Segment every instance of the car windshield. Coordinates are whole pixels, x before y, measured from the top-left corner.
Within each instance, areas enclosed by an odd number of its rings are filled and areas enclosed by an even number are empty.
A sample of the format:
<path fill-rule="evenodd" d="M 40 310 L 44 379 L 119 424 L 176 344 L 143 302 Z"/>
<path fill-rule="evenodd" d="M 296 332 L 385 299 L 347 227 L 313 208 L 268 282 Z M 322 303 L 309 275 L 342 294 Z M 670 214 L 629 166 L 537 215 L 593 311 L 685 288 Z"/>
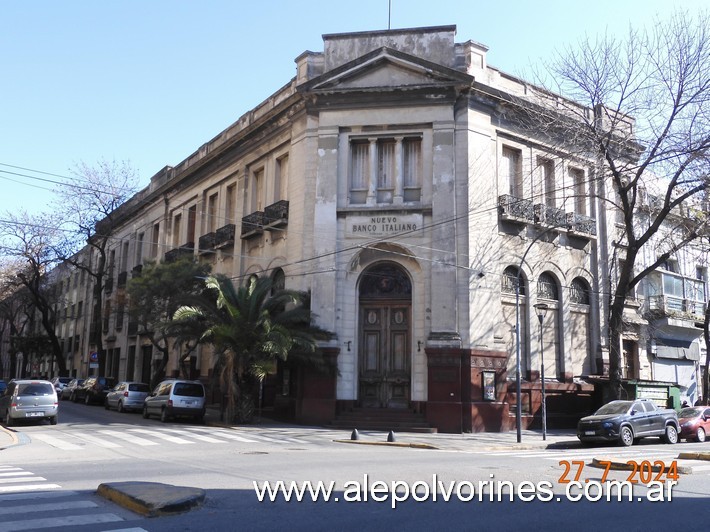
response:
<path fill-rule="evenodd" d="M 199 397 L 203 397 L 204 391 L 202 385 L 194 383 L 176 383 L 174 389 L 174 394 L 180 396 Z"/>
<path fill-rule="evenodd" d="M 18 395 L 25 396 L 41 396 L 55 394 L 54 389 L 51 384 L 41 383 L 27 383 L 23 384 L 19 384 L 18 389 Z"/>
<path fill-rule="evenodd" d="M 700 415 L 702 411 L 702 409 L 698 408 L 683 408 L 678 415 L 678 417 L 683 418 L 691 418 L 696 417 Z"/>
<path fill-rule="evenodd" d="M 150 392 L 150 387 L 146 384 L 130 384 L 129 387 L 129 391 L 144 392 Z"/>
<path fill-rule="evenodd" d="M 73 380 L 69 377 L 59 377 L 57 381 L 63 384 L 67 384 Z"/>
<path fill-rule="evenodd" d="M 632 403 L 627 401 L 621 402 L 615 402 L 609 403 L 603 406 L 598 410 L 597 409 L 596 415 L 619 414 L 625 413 L 628 410 Z"/>

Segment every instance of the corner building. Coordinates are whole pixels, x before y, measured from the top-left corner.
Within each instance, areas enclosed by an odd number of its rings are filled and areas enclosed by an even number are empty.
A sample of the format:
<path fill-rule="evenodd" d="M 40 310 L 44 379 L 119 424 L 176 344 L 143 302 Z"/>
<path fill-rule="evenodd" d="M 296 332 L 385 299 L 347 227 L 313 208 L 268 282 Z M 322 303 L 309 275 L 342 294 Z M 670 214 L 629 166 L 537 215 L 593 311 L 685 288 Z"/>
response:
<path fill-rule="evenodd" d="M 288 288 L 309 290 L 319 325 L 336 335 L 324 349 L 339 371 L 332 377 L 283 364 L 265 392 L 265 403 L 285 418 L 308 423 L 359 423 L 381 419 L 424 424 L 443 432 L 508 430 L 515 427 L 516 367 L 520 359 L 522 420 L 526 427 L 540 424 L 541 354 L 547 395 L 548 426 L 564 425 L 590 408 L 593 387 L 584 380 L 602 367 L 599 327 L 596 208 L 589 163 L 561 152 L 516 123 L 515 98 L 527 98 L 533 87 L 486 64 L 486 47 L 472 41 L 456 43 L 456 26 L 325 35 L 323 52 L 305 52 L 296 59 L 297 77 L 179 164 L 156 173 L 148 187 L 120 208 L 122 223 L 112 256 L 119 287 L 109 297 L 110 315 L 104 323 L 105 369 L 119 378 L 149 379 L 152 366 L 150 343 L 131 327 L 118 322 L 121 283 L 147 259 L 170 260 L 183 254 L 194 255 L 240 283 L 251 275 L 269 275 Z M 209 383 L 213 359 L 205 348 L 190 361 L 193 374 Z M 546 316 L 539 322 L 534 304 L 546 304 Z M 86 374 L 89 361 L 80 359 L 73 366 Z"/>

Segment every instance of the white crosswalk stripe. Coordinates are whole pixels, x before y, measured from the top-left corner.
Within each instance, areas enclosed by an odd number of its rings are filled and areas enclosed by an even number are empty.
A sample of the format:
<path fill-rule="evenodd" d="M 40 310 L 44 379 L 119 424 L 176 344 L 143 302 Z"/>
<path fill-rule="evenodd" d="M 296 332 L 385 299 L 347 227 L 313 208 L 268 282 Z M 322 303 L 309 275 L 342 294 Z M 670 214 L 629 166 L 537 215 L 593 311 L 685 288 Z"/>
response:
<path fill-rule="evenodd" d="M 160 431 L 151 430 L 145 429 L 130 429 L 130 432 L 132 432 L 154 436 L 158 438 L 163 439 L 172 443 L 181 444 L 193 444 L 197 442 L 187 440 L 167 434 L 165 434 Z"/>
<path fill-rule="evenodd" d="M 8 532 L 62 528 L 87 525 L 99 526 L 127 521 L 120 515 L 108 511 L 98 503 L 75 491 L 61 490 L 61 485 L 50 483 L 38 483 L 47 479 L 17 467 L 1 466 L 0 473 L 19 473 L 23 476 L 9 477 L 2 478 L 8 485 L 0 486 L 0 531 Z M 126 531 L 138 532 L 146 530 L 138 527 L 122 529 Z M 111 530 L 117 530 L 112 525 Z"/>
<path fill-rule="evenodd" d="M 102 430 L 98 432 L 108 435 L 113 438 L 118 438 L 124 440 L 129 443 L 133 445 L 143 446 L 147 446 L 160 445 L 156 442 L 122 432 L 110 430 Z"/>
<path fill-rule="evenodd" d="M 144 447 L 168 444 L 189 445 L 201 442 L 212 444 L 227 444 L 231 442 L 250 443 L 266 443 L 279 445 L 308 444 L 314 443 L 307 440 L 294 437 L 289 433 L 277 431 L 266 434 L 252 430 L 238 430 L 216 427 L 197 427 L 193 426 L 182 428 L 142 428 L 133 426 L 118 430 L 99 430 L 90 432 L 79 430 L 66 430 L 62 432 L 44 431 L 33 432 L 31 438 L 57 448 L 69 451 L 86 450 L 88 444 L 106 448 L 120 448 L 132 445 Z M 14 472 L 0 468 L 0 479 L 4 477 L 3 472 L 12 473 Z"/>

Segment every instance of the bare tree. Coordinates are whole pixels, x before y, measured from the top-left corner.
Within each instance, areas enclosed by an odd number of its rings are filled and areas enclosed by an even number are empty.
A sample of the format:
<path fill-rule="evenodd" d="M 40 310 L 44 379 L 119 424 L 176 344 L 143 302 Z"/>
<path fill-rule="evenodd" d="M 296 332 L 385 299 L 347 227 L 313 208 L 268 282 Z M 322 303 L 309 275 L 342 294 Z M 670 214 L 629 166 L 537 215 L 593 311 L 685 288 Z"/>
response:
<path fill-rule="evenodd" d="M 531 90 L 532 96 L 519 99 L 512 108 L 523 109 L 523 122 L 538 133 L 546 134 L 549 143 L 578 161 L 586 161 L 593 170 L 589 186 L 584 192 L 606 204 L 597 215 L 598 223 L 604 223 L 605 211 L 614 210 L 617 215 L 613 225 L 620 229 L 612 237 L 615 251 L 607 259 L 605 276 L 610 284 L 601 287 L 604 310 L 608 317 L 608 336 L 611 394 L 617 397 L 621 394 L 623 311 L 627 299 L 642 280 L 681 248 L 708 232 L 708 212 L 682 208 L 704 197 L 709 184 L 708 157 L 710 149 L 710 20 L 707 13 L 692 15 L 678 12 L 670 20 L 658 21 L 648 30 L 630 30 L 624 40 L 609 35 L 582 41 L 579 46 L 565 49 L 546 65 L 544 77 L 538 76 L 546 90 Z M 669 238 L 654 237 L 661 227 L 668 229 Z M 642 256 L 652 257 L 647 263 L 639 262 Z"/>
<path fill-rule="evenodd" d="M 77 180 L 60 188 L 58 210 L 64 214 L 65 224 L 69 231 L 68 236 L 58 251 L 58 255 L 66 262 L 86 272 L 93 281 L 93 294 L 92 323 L 95 333 L 90 340 L 98 353 L 103 351 L 101 334 L 98 333 L 104 310 L 104 292 L 106 280 L 112 266 L 109 262 L 108 254 L 110 245 L 120 221 L 120 212 L 119 207 L 135 194 L 138 177 L 137 171 L 126 161 L 121 162 L 101 160 L 93 167 L 81 161 L 73 170 Z M 90 253 L 74 253 L 87 243 Z"/>
<path fill-rule="evenodd" d="M 13 263 L 12 270 L 5 275 L 3 291 L 22 291 L 22 297 L 27 297 L 32 306 L 24 311 L 28 320 L 33 321 L 35 311 L 46 335 L 42 343 L 48 343 L 54 360 L 61 375 L 66 374 L 66 362 L 56 330 L 57 318 L 57 308 L 61 306 L 60 297 L 49 274 L 60 261 L 55 252 L 57 244 L 63 237 L 57 217 L 44 215 L 31 216 L 24 212 L 17 214 L 7 213 L 0 223 L 0 236 L 5 256 Z M 37 344 L 38 338 L 32 340 L 24 334 L 17 336 L 27 338 L 28 344 Z"/>

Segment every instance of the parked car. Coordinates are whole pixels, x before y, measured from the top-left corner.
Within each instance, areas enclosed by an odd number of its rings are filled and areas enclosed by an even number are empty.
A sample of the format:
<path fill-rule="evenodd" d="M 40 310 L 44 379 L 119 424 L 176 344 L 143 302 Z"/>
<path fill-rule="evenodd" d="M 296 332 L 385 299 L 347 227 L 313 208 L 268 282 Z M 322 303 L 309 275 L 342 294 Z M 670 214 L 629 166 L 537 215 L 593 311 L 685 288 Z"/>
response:
<path fill-rule="evenodd" d="M 638 439 L 651 436 L 661 437 L 666 443 L 673 444 L 678 442 L 679 424 L 676 410 L 659 408 L 653 401 L 647 399 L 633 400 L 620 400 L 612 401 L 603 406 L 592 415 L 582 418 L 578 424 L 577 435 L 581 442 L 617 441 L 624 446 L 630 446 Z"/>
<path fill-rule="evenodd" d="M 73 402 L 84 401 L 87 405 L 94 403 L 103 404 L 109 390 L 115 386 L 116 380 L 110 377 L 92 376 L 86 379 L 82 385 L 74 389 L 73 398 Z"/>
<path fill-rule="evenodd" d="M 679 437 L 688 440 L 695 440 L 699 442 L 704 442 L 710 429 L 710 407 L 704 406 L 682 408 L 678 415 L 681 429 Z"/>
<path fill-rule="evenodd" d="M 148 384 L 137 382 L 124 381 L 118 383 L 113 389 L 108 392 L 105 401 L 105 409 L 116 408 L 118 412 L 122 412 L 130 410 L 141 410 L 143 406 L 144 401 L 150 392 L 150 388 Z"/>
<path fill-rule="evenodd" d="M 74 391 L 77 387 L 83 384 L 85 379 L 77 379 L 75 378 L 70 381 L 61 391 L 58 395 L 60 400 L 71 399 Z"/>
<path fill-rule="evenodd" d="M 202 422 L 205 414 L 205 390 L 202 382 L 183 380 L 171 379 L 161 382 L 145 400 L 143 407 L 143 417 L 147 419 L 152 415 L 160 416 L 161 422 L 166 422 L 175 417 L 191 417 L 197 422 Z"/>
<path fill-rule="evenodd" d="M 4 392 L 0 397 L 0 411 L 6 426 L 13 426 L 16 421 L 27 419 L 39 420 L 48 419 L 52 425 L 56 425 L 58 421 L 58 400 L 56 390 L 51 382 L 44 380 L 13 380 L 7 386 Z"/>
<path fill-rule="evenodd" d="M 58 395 L 59 395 L 65 386 L 71 382 L 72 378 L 70 377 L 54 377 L 51 381 Z"/>

